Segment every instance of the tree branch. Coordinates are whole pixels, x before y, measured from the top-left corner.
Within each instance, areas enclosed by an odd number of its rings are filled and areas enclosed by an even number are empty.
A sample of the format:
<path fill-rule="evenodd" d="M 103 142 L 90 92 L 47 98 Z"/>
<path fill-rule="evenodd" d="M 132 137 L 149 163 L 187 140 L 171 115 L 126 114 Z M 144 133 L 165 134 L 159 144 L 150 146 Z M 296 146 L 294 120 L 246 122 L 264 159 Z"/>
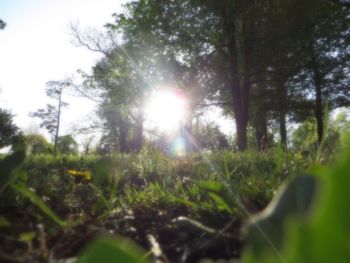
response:
<path fill-rule="evenodd" d="M 76 90 L 84 97 L 90 100 L 99 104 L 101 104 L 104 102 L 99 100 L 98 100 L 89 95 L 85 92 L 77 85 L 73 83 L 71 83 L 71 86 Z"/>

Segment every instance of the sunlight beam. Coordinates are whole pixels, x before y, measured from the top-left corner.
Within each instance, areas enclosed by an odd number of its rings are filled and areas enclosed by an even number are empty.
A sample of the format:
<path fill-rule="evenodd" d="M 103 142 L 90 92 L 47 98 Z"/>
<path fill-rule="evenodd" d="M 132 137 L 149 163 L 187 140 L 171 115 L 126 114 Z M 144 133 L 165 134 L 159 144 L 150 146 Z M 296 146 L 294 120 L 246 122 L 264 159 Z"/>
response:
<path fill-rule="evenodd" d="M 150 126 L 157 128 L 162 131 L 169 132 L 173 132 L 180 127 L 181 122 L 185 119 L 187 111 L 187 101 L 185 97 L 179 92 L 168 90 L 162 90 L 154 93 L 145 109 L 146 117 L 149 122 Z"/>

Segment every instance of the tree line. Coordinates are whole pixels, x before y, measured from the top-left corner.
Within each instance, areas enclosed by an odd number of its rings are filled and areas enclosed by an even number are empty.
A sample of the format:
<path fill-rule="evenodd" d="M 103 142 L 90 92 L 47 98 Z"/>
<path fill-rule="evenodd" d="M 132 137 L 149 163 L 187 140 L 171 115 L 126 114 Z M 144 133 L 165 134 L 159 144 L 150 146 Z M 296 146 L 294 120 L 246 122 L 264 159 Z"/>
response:
<path fill-rule="evenodd" d="M 113 146 L 112 142 L 116 143 L 121 151 L 140 150 L 142 145 L 144 113 L 143 106 L 155 83 L 171 84 L 181 89 L 191 100 L 190 110 L 191 114 L 185 127 L 192 137 L 197 136 L 193 128 L 196 118 L 207 106 L 214 105 L 221 107 L 228 116 L 232 116 L 236 127 L 236 148 L 241 151 L 247 149 L 247 131 L 253 129 L 259 151 L 269 147 L 269 131 L 271 127 L 278 127 L 280 142 L 283 147 L 287 147 L 287 123 L 298 123 L 312 119 L 316 121 L 318 143 L 324 139 L 324 111 L 349 106 L 350 90 L 349 66 L 350 44 L 350 21 L 348 3 L 341 1 L 312 0 L 308 1 L 295 0 L 281 1 L 270 0 L 258 1 L 253 0 L 217 1 L 207 0 L 203 1 L 193 0 L 170 1 L 162 0 L 140 0 L 128 2 L 123 13 L 113 15 L 115 22 L 105 25 L 105 34 L 88 31 L 83 32 L 72 24 L 72 31 L 77 43 L 93 51 L 103 53 L 103 58 L 94 66 L 92 75 L 82 73 L 85 80 L 82 88 L 86 93 L 93 92 L 92 98 L 100 100 L 99 113 L 104 122 L 106 132 L 103 138 L 108 146 Z"/>
<path fill-rule="evenodd" d="M 324 113 L 340 107 L 348 107 L 350 102 L 350 21 L 348 1 L 310 0 L 289 0 L 285 1 L 267 0 L 260 1 L 254 0 L 181 0 L 177 1 L 157 0 L 137 0 L 126 3 L 123 13 L 113 14 L 114 22 L 105 25 L 104 30 L 81 30 L 77 25 L 71 24 L 71 31 L 76 44 L 101 54 L 102 58 L 93 66 L 91 75 L 79 70 L 83 82 L 79 84 L 68 83 L 84 96 L 98 103 L 98 114 L 103 133 L 100 143 L 100 150 L 106 152 L 119 151 L 123 152 L 140 151 L 145 143 L 145 117 L 144 106 L 154 87 L 159 84 L 175 86 L 190 98 L 189 115 L 182 128 L 191 141 L 201 141 L 205 129 L 199 129 L 198 118 L 208 107 L 214 105 L 223 109 L 225 115 L 230 116 L 235 125 L 235 148 L 240 151 L 247 150 L 250 135 L 254 134 L 257 150 L 264 150 L 272 145 L 269 132 L 277 129 L 280 145 L 288 147 L 288 124 L 315 121 L 318 144 L 325 138 Z M 50 115 L 50 107 L 37 113 L 32 116 Z M 51 108 L 51 116 L 56 116 L 62 104 L 58 103 L 58 108 Z M 218 131 L 214 131 L 222 145 L 226 145 Z M 54 122 L 54 127 L 60 126 L 57 117 Z"/>

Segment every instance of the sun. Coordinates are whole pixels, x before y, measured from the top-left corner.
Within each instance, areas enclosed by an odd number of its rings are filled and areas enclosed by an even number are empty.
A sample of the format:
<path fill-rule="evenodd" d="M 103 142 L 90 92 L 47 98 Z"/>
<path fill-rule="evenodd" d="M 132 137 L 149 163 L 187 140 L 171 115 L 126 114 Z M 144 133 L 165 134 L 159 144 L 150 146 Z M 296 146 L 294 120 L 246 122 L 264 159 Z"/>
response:
<path fill-rule="evenodd" d="M 179 128 L 180 124 L 184 119 L 186 115 L 187 111 L 187 101 L 185 97 L 179 91 L 165 90 L 155 92 L 151 97 L 146 107 L 145 112 L 146 117 L 147 121 L 151 127 L 159 129 L 159 130 L 169 132 L 174 131 Z"/>

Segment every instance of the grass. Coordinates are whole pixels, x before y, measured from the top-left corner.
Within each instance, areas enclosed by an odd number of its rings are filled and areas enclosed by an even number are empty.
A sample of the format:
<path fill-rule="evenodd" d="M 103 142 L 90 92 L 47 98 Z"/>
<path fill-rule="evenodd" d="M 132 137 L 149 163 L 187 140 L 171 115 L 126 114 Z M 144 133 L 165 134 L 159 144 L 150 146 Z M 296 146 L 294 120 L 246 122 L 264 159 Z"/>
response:
<path fill-rule="evenodd" d="M 140 154 L 116 155 L 107 158 L 98 156 L 76 157 L 55 157 L 48 155 L 30 156 L 24 163 L 16 181 L 2 193 L 0 204 L 0 222 L 7 222 L 0 225 L 0 259 L 20 262 L 27 261 L 40 261 L 47 262 L 57 259 L 76 257 L 89 241 L 101 234 L 120 235 L 131 239 L 146 250 L 153 251 L 157 243 L 161 249 L 160 257 L 166 257 L 167 262 L 195 262 L 204 258 L 240 258 L 244 239 L 239 230 L 243 221 L 247 220 L 250 214 L 259 211 L 267 205 L 282 181 L 301 173 L 307 169 L 312 160 L 300 155 L 275 149 L 264 153 L 245 152 L 247 153 L 219 152 L 192 155 L 184 159 L 173 159 L 159 152 L 144 152 Z M 72 171 L 92 172 L 92 180 L 87 180 L 83 177 L 72 176 Z M 150 258 L 156 255 L 152 252 L 145 257 Z"/>

